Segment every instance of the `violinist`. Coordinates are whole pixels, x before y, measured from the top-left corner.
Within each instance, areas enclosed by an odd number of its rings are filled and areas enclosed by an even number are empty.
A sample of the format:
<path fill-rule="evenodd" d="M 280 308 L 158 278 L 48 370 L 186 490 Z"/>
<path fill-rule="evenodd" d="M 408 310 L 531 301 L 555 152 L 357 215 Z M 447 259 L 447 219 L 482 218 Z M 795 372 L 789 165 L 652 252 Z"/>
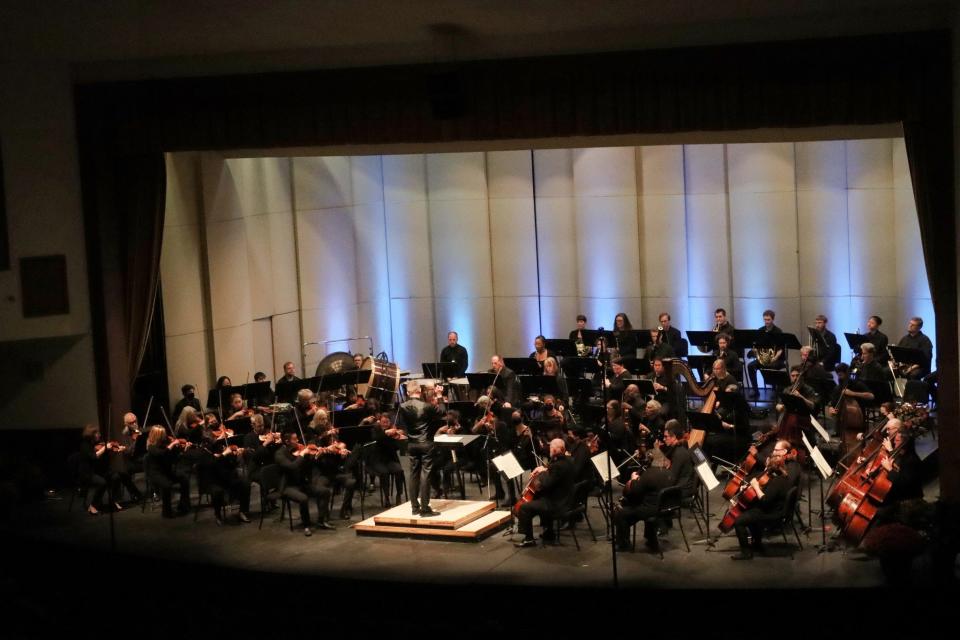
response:
<path fill-rule="evenodd" d="M 313 419 L 319 407 L 316 403 L 314 393 L 308 389 L 302 389 L 297 392 L 297 398 L 294 407 L 299 423 L 304 425 L 310 423 Z"/>
<path fill-rule="evenodd" d="M 190 446 L 184 449 L 178 457 L 176 466 L 178 475 L 189 477 L 195 467 L 209 462 L 209 454 L 207 447 L 210 440 L 210 434 L 206 433 L 204 428 L 205 422 L 203 416 L 190 407 L 186 407 L 181 414 L 175 426 L 175 438 L 185 440 Z"/>
<path fill-rule="evenodd" d="M 684 431 L 678 420 L 669 420 L 666 425 L 663 444 L 657 442 L 657 446 L 666 458 L 665 467 L 651 468 L 641 473 L 637 471 L 632 472 L 623 489 L 623 499 L 613 514 L 618 548 L 623 551 L 630 551 L 629 536 L 630 528 L 636 523 L 643 520 L 645 524 L 644 535 L 646 547 L 655 553 L 658 549 L 657 531 L 659 524 L 656 519 L 659 491 L 672 486 L 681 485 L 683 497 L 692 496 L 696 486 L 692 457 L 683 440 Z"/>
<path fill-rule="evenodd" d="M 251 431 L 244 436 L 243 444 L 248 482 L 260 482 L 262 468 L 273 461 L 276 450 L 281 444 L 280 433 L 276 431 L 267 432 L 262 415 L 256 414 L 251 417 Z"/>
<path fill-rule="evenodd" d="M 304 429 L 304 436 L 308 442 L 314 442 L 321 434 L 326 432 L 330 427 L 329 412 L 325 409 L 321 407 L 316 409 L 310 422 Z"/>
<path fill-rule="evenodd" d="M 558 438 L 551 441 L 549 447 L 550 463 L 546 466 L 539 466 L 532 471 L 530 483 L 536 483 L 537 489 L 534 499 L 521 503 L 517 514 L 519 531 L 524 537 L 522 541 L 515 543 L 516 547 L 523 548 L 537 546 L 533 534 L 533 518 L 539 515 L 543 531 L 542 537 L 546 540 L 554 540 L 556 536 L 552 529 L 553 516 L 562 512 L 568 507 L 573 495 L 575 480 L 575 468 L 566 451 L 566 446 L 563 440 Z"/>
<path fill-rule="evenodd" d="M 250 416 L 252 414 L 252 410 L 246 408 L 242 395 L 238 393 L 233 393 L 230 397 L 230 406 L 226 412 L 228 416 L 225 421 L 234 420 Z"/>
<path fill-rule="evenodd" d="M 543 375 L 555 377 L 560 397 L 565 402 L 569 399 L 568 386 L 564 375 L 555 357 L 549 355 L 543 363 Z"/>
<path fill-rule="evenodd" d="M 621 400 L 631 375 L 624 365 L 624 359 L 621 357 L 612 358 L 611 365 L 613 376 L 609 378 L 605 379 L 604 383 L 607 388 L 610 397 L 617 400 Z"/>
<path fill-rule="evenodd" d="M 788 492 L 795 481 L 787 474 L 786 461 L 787 455 L 791 449 L 791 444 L 785 440 L 778 440 L 766 461 L 763 473 L 752 478 L 748 483 L 759 496 L 735 520 L 734 525 L 741 552 L 731 557 L 735 560 L 748 560 L 753 558 L 754 552 L 763 553 L 762 534 L 764 525 L 779 522 L 783 511 Z"/>
<path fill-rule="evenodd" d="M 339 431 L 335 426 L 330 425 L 319 435 L 317 443 L 320 448 L 320 452 L 317 458 L 318 483 L 332 489 L 340 488 L 342 495 L 342 502 L 339 516 L 341 520 L 348 520 L 352 515 L 352 501 L 357 481 L 355 474 L 357 459 L 338 437 Z"/>
<path fill-rule="evenodd" d="M 283 435 L 283 446 L 277 449 L 274 460 L 280 467 L 282 471 L 280 491 L 281 495 L 299 504 L 300 516 L 304 534 L 307 538 L 312 535 L 309 503 L 311 496 L 315 500 L 318 511 L 316 528 L 334 530 L 336 528 L 327 522 L 331 491 L 319 478 L 319 474 L 315 473 L 315 459 L 318 449 L 300 443 L 298 435 L 294 432 L 288 432 Z"/>
<path fill-rule="evenodd" d="M 187 442 L 174 440 L 161 426 L 152 426 L 147 435 L 147 453 L 144 464 L 147 480 L 152 487 L 160 490 L 162 502 L 162 515 L 165 519 L 174 517 L 172 506 L 171 489 L 176 485 L 179 489 L 179 513 L 187 513 L 190 509 L 190 483 L 189 476 L 176 472 L 176 462 L 183 451 L 191 446 Z"/>
<path fill-rule="evenodd" d="M 216 412 L 212 411 L 209 411 L 204 414 L 204 424 L 203 429 L 204 439 L 211 440 L 214 438 L 213 433 L 220 429 L 220 421 Z"/>
<path fill-rule="evenodd" d="M 111 500 L 115 494 L 117 483 L 110 473 L 108 460 L 110 451 L 119 451 L 119 446 L 115 443 L 105 443 L 101 441 L 100 429 L 96 425 L 88 424 L 83 428 L 78 464 L 78 476 L 81 486 L 88 486 L 93 492 L 87 510 L 89 514 L 96 515 L 105 508 L 102 500 L 109 483 Z M 119 503 L 114 503 L 114 507 L 117 511 L 121 510 Z M 134 485 L 133 491 L 139 496 Z"/>
<path fill-rule="evenodd" d="M 429 404 L 421 398 L 421 388 L 418 381 L 407 381 L 407 392 L 408 400 L 401 405 L 398 411 L 399 421 L 409 440 L 408 448 L 411 476 L 410 496 L 412 505 L 412 514 L 427 517 L 436 516 L 440 513 L 430 508 L 430 478 L 436 455 L 433 437 L 432 425 L 439 420 L 441 414 L 435 396 Z"/>
<path fill-rule="evenodd" d="M 243 457 L 245 453 L 243 449 L 229 443 L 228 439 L 234 434 L 225 425 L 212 434 L 214 438 L 212 445 L 213 451 L 211 464 L 202 467 L 199 471 L 210 494 L 217 526 L 222 526 L 224 521 L 224 511 L 228 496 L 237 499 L 239 503 L 238 519 L 242 523 L 250 523 L 249 512 L 251 487 L 249 477 L 244 471 Z"/>
<path fill-rule="evenodd" d="M 494 373 L 497 378 L 496 386 L 504 391 L 504 396 L 511 406 L 519 406 L 522 392 L 519 381 L 514 371 L 506 367 L 500 354 L 491 356 L 491 368 L 488 373 Z"/>
<path fill-rule="evenodd" d="M 511 424 L 515 435 L 513 452 L 522 468 L 530 470 L 536 467 L 536 458 L 540 451 L 546 452 L 547 448 L 533 432 L 529 425 L 525 424 L 522 410 L 513 410 L 511 414 Z"/>
<path fill-rule="evenodd" d="M 609 453 L 615 465 L 620 469 L 621 481 L 625 481 L 629 474 L 629 471 L 624 464 L 633 452 L 637 449 L 636 442 L 630 430 L 626 428 L 622 415 L 620 402 L 616 400 L 609 400 L 606 406 L 607 426 L 609 437 Z"/>
<path fill-rule="evenodd" d="M 489 398 L 481 397 L 477 403 L 483 412 L 477 420 L 471 430 L 474 435 L 487 435 L 484 446 L 485 459 L 480 466 L 487 465 L 489 476 L 495 484 L 495 500 L 501 502 L 508 498 L 504 493 L 503 483 L 499 471 L 491 461 L 494 458 L 512 450 L 515 443 L 515 431 L 509 428 L 504 421 L 499 419 Z M 508 497 L 511 504 L 516 501 L 516 491 L 513 482 L 507 482 Z"/>
<path fill-rule="evenodd" d="M 588 433 L 585 428 L 577 425 L 572 425 L 567 428 L 566 435 L 566 440 L 567 450 L 574 468 L 574 479 L 575 483 L 582 481 L 591 479 L 593 476 L 593 468 L 590 463 L 591 454 L 590 447 L 587 441 L 588 437 Z"/>
<path fill-rule="evenodd" d="M 559 402 L 552 394 L 545 394 L 543 400 L 543 405 L 540 420 L 544 425 L 545 429 L 545 433 L 549 440 L 560 437 L 564 430 L 567 420 L 566 410 L 563 404 Z"/>
<path fill-rule="evenodd" d="M 452 449 L 439 448 L 433 474 L 431 476 L 431 485 L 434 491 L 434 498 L 444 497 L 449 494 L 452 488 L 452 479 L 457 470 L 458 460 Z M 445 412 L 444 424 L 437 431 L 436 435 L 456 435 L 462 433 L 462 428 L 459 411 L 449 410 Z"/>
<path fill-rule="evenodd" d="M 392 424 L 388 415 L 382 414 L 377 417 L 373 431 L 374 451 L 369 464 L 370 471 L 378 477 L 386 497 L 385 506 L 390 508 L 390 479 L 394 479 L 396 498 L 396 504 L 400 504 L 405 480 L 399 457 L 400 442 L 407 438 L 402 429 Z"/>
<path fill-rule="evenodd" d="M 213 396 L 216 398 L 222 398 L 223 394 L 219 392 L 233 387 L 230 377 L 224 375 L 218 378 L 215 385 L 215 389 L 218 393 Z M 215 405 L 208 405 L 208 409 L 220 410 L 222 407 Z M 214 402 L 223 402 L 219 400 L 214 400 Z M 209 401 L 211 398 L 207 397 Z"/>
<path fill-rule="evenodd" d="M 183 409 L 188 406 L 192 407 L 197 411 L 201 411 L 201 405 L 199 400 L 195 396 L 195 386 L 190 384 L 186 384 L 181 387 L 182 397 L 175 406 L 171 415 L 174 416 L 179 416 Z"/>
<path fill-rule="evenodd" d="M 118 458 L 122 463 L 122 470 L 132 475 L 143 470 L 142 461 L 146 451 L 146 438 L 141 432 L 136 415 L 132 411 L 123 415 L 124 427 L 118 440 L 122 448 L 122 455 Z M 131 493 L 131 497 L 140 493 Z"/>

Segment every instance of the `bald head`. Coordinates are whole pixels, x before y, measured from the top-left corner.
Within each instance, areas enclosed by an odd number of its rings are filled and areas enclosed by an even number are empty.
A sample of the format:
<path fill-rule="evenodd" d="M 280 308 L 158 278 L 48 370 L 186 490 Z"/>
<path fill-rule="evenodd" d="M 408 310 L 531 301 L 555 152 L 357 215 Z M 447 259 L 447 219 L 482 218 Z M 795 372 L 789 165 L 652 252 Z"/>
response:
<path fill-rule="evenodd" d="M 566 450 L 566 445 L 564 440 L 558 438 L 550 441 L 550 455 L 552 458 L 561 456 L 565 454 Z"/>

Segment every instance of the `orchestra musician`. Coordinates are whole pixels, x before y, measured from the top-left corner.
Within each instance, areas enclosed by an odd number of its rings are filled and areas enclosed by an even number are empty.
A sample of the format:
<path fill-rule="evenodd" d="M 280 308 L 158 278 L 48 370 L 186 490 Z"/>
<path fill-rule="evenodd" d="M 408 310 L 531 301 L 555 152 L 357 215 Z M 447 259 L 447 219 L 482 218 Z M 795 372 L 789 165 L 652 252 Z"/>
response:
<path fill-rule="evenodd" d="M 613 376 L 604 380 L 610 397 L 618 400 L 622 398 L 623 393 L 628 383 L 627 380 L 631 378 L 631 374 L 625 367 L 623 363 L 624 359 L 618 356 L 611 361 L 611 365 Z"/>
<path fill-rule="evenodd" d="M 826 408 L 825 413 L 828 418 L 836 418 L 839 412 L 838 408 L 841 402 L 841 397 L 854 398 L 861 407 L 862 412 L 865 408 L 864 404 L 874 400 L 874 395 L 862 380 L 860 376 L 854 377 L 857 372 L 844 363 L 839 363 L 835 368 L 839 384 L 834 389 L 829 400 L 829 404 Z M 840 436 L 839 430 L 835 428 L 833 433 Z"/>
<path fill-rule="evenodd" d="M 587 441 L 588 435 L 586 428 L 578 425 L 570 425 L 566 431 L 566 441 L 567 451 L 574 468 L 574 483 L 592 479 L 593 474 L 593 468 L 590 463 L 591 453 L 590 447 Z"/>
<path fill-rule="evenodd" d="M 224 421 L 234 420 L 246 417 L 252 414 L 252 410 L 246 408 L 242 395 L 238 393 L 233 393 L 230 397 L 230 405 L 226 412 L 228 416 Z"/>
<path fill-rule="evenodd" d="M 608 448 L 610 456 L 615 466 L 620 469 L 620 475 L 621 481 L 625 481 L 629 473 L 626 462 L 637 448 L 636 441 L 633 434 L 627 427 L 623 419 L 621 404 L 618 400 L 609 400 L 606 405 L 607 425 L 609 436 L 609 444 Z"/>
<path fill-rule="evenodd" d="M 662 405 L 654 398 L 642 404 L 640 408 L 633 408 L 627 414 L 631 428 L 638 443 L 643 442 L 647 449 L 653 447 L 655 442 L 662 439 L 667 419 L 662 415 Z"/>
<path fill-rule="evenodd" d="M 257 371 L 254 375 L 254 383 L 262 383 L 267 381 L 267 377 L 265 373 L 261 371 Z"/>
<path fill-rule="evenodd" d="M 512 406 L 519 406 L 521 400 L 522 392 L 519 381 L 514 371 L 506 367 L 500 354 L 491 356 L 491 368 L 488 373 L 497 374 L 497 383 L 494 385 L 503 390 L 506 401 Z"/>
<path fill-rule="evenodd" d="M 338 488 L 342 490 L 342 502 L 339 516 L 340 520 L 349 520 L 352 515 L 352 501 L 357 481 L 355 475 L 357 459 L 338 437 L 339 431 L 335 426 L 329 425 L 319 433 L 317 444 L 321 448 L 321 452 L 316 461 L 318 476 L 316 482 L 332 490 Z"/>
<path fill-rule="evenodd" d="M 122 455 L 118 458 L 121 462 L 121 470 L 131 475 L 143 470 L 142 463 L 146 450 L 146 438 L 140 429 L 136 415 L 132 411 L 124 414 L 123 419 L 124 427 L 118 440 L 122 448 Z M 130 492 L 131 497 L 140 496 L 139 492 Z"/>
<path fill-rule="evenodd" d="M 876 348 L 876 357 L 878 362 L 882 367 L 886 367 L 888 354 L 887 349 L 889 342 L 888 337 L 878 329 L 882 324 L 882 318 L 876 315 L 872 315 L 866 320 L 867 331 L 864 335 L 866 339 L 865 341 L 871 343 Z"/>
<path fill-rule="evenodd" d="M 543 375 L 555 377 L 561 399 L 565 402 L 569 399 L 568 389 L 566 379 L 555 357 L 549 356 L 543 363 Z"/>
<path fill-rule="evenodd" d="M 726 389 L 732 386 L 739 389 L 738 381 L 728 372 L 727 367 L 726 360 L 719 358 L 713 362 L 710 376 L 705 380 L 714 382 L 717 389 Z"/>
<path fill-rule="evenodd" d="M 200 400 L 195 397 L 195 386 L 190 384 L 186 384 L 181 387 L 182 397 L 175 406 L 171 414 L 173 416 L 179 416 L 184 408 L 188 406 L 192 407 L 197 411 L 201 411 L 202 407 L 201 408 Z"/>
<path fill-rule="evenodd" d="M 515 444 L 515 430 L 508 427 L 505 422 L 498 418 L 498 413 L 493 410 L 492 401 L 486 397 L 481 397 L 476 404 L 481 408 L 482 414 L 471 429 L 472 434 L 486 436 L 484 447 L 485 459 L 477 466 L 480 468 L 489 462 L 488 472 L 495 484 L 495 494 L 494 499 L 499 503 L 508 497 L 504 494 L 503 483 L 499 471 L 491 461 L 493 458 L 512 450 Z M 510 505 L 516 501 L 516 491 L 513 482 L 508 482 L 507 487 Z"/>
<path fill-rule="evenodd" d="M 877 522 L 889 522 L 897 519 L 899 505 L 904 502 L 924 499 L 923 488 L 922 463 L 916 452 L 914 438 L 904 428 L 901 420 L 894 418 L 888 422 L 886 429 L 888 434 L 883 446 L 885 451 L 880 463 L 887 472 L 887 478 L 892 485 L 884 500 L 881 510 L 877 517 Z M 895 459 L 885 453 L 897 452 Z"/>
<path fill-rule="evenodd" d="M 659 490 L 680 484 L 682 496 L 691 497 L 696 489 L 696 480 L 692 457 L 683 439 L 684 429 L 677 420 L 669 420 L 665 427 L 663 445 L 658 440 L 657 445 L 665 458 L 665 466 L 661 468 L 651 468 L 641 473 L 637 471 L 632 472 L 623 490 L 623 500 L 614 510 L 613 514 L 617 544 L 621 551 L 630 551 L 629 536 L 630 528 L 642 519 L 645 523 L 644 534 L 646 546 L 655 553 L 658 549 L 657 531 L 659 524 L 656 520 Z"/>
<path fill-rule="evenodd" d="M 85 486 L 92 490 L 92 497 L 89 502 L 87 510 L 90 515 L 98 515 L 106 506 L 102 501 L 109 484 L 111 501 L 115 497 L 118 478 L 111 473 L 108 460 L 111 451 L 119 452 L 119 446 L 114 443 L 104 443 L 101 439 L 100 429 L 96 425 L 88 424 L 83 428 L 78 463 L 78 479 L 81 486 Z M 128 486 L 133 485 L 128 473 L 125 478 Z M 120 505 L 114 501 L 113 506 L 117 511 L 121 510 Z M 139 496 L 136 486 L 132 486 L 132 493 Z"/>
<path fill-rule="evenodd" d="M 628 316 L 622 312 L 615 315 L 613 334 L 617 349 L 617 353 L 622 357 L 636 357 L 637 353 L 638 343 L 636 337 L 633 333 L 633 328 Z"/>
<path fill-rule="evenodd" d="M 810 328 L 814 359 L 818 363 L 827 371 L 833 371 L 834 366 L 839 360 L 841 351 L 835 335 L 827 327 L 828 319 L 824 314 L 820 314 L 815 317 L 814 327 Z"/>
<path fill-rule="evenodd" d="M 751 396 L 755 398 L 759 397 L 757 373 L 761 368 L 768 369 L 780 370 L 785 368 L 784 350 L 778 346 L 771 356 L 768 352 L 769 359 L 765 358 L 766 362 L 762 364 L 760 354 L 754 349 L 747 355 L 755 358 L 747 365 L 747 373 L 752 388 L 751 392 Z M 783 334 L 782 329 L 778 327 L 774 324 L 775 316 L 775 311 L 768 309 L 763 312 L 763 326 L 757 330 L 772 335 Z"/>
<path fill-rule="evenodd" d="M 406 439 L 406 435 L 402 429 L 392 424 L 389 415 L 382 414 L 377 417 L 373 431 L 374 448 L 368 467 L 372 473 L 378 477 L 385 496 L 385 506 L 390 508 L 390 482 L 392 477 L 394 482 L 396 498 L 395 503 L 399 505 L 401 501 L 405 482 L 404 475 L 399 456 L 400 442 Z"/>
<path fill-rule="evenodd" d="M 586 344 L 585 334 L 587 322 L 587 317 L 582 314 L 578 314 L 576 318 L 576 328 L 569 333 L 569 339 L 575 343 L 578 347 L 578 355 L 585 355 L 593 345 Z"/>
<path fill-rule="evenodd" d="M 861 344 L 860 349 L 860 363 L 858 369 L 858 380 L 865 381 L 882 382 L 890 379 L 889 370 L 882 368 L 878 361 L 876 347 L 871 343 L 866 342 Z"/>
<path fill-rule="evenodd" d="M 294 406 L 294 410 L 296 413 L 296 420 L 299 424 L 304 425 L 311 423 L 318 409 L 314 394 L 310 389 L 302 389 L 297 392 L 297 397 Z"/>
<path fill-rule="evenodd" d="M 430 496 L 430 478 L 435 458 L 435 447 L 433 442 L 432 423 L 441 416 L 435 396 L 430 404 L 421 399 L 421 387 L 416 380 L 407 381 L 407 392 L 408 400 L 401 405 L 398 412 L 400 426 L 402 426 L 409 440 L 408 453 L 410 463 L 411 483 L 409 495 L 412 506 L 412 514 L 424 517 L 432 517 L 440 514 L 429 506 Z"/>
<path fill-rule="evenodd" d="M 722 431 L 718 433 L 708 432 L 705 437 L 704 448 L 709 456 L 714 456 L 727 460 L 734 460 L 740 457 L 750 441 L 752 430 L 749 420 L 750 416 L 748 407 L 744 397 L 740 394 L 736 384 L 719 388 L 727 393 L 717 396 L 717 401 L 714 407 L 714 412 L 720 420 Z"/>
<path fill-rule="evenodd" d="M 542 536 L 544 540 L 555 540 L 556 536 L 552 528 L 552 517 L 568 506 L 573 494 L 576 472 L 572 461 L 567 454 L 565 442 L 559 438 L 551 441 L 549 445 L 550 460 L 546 466 L 538 466 L 532 473 L 530 482 L 535 484 L 537 490 L 534 498 L 521 504 L 517 513 L 518 523 L 518 531 L 524 535 L 523 539 L 514 545 L 519 548 L 524 548 L 537 546 L 533 534 L 533 518 L 539 515 L 543 531 Z"/>
<path fill-rule="evenodd" d="M 458 333 L 454 331 L 450 331 L 447 335 L 447 345 L 442 350 L 440 354 L 440 362 L 455 362 L 457 366 L 453 377 L 461 377 L 465 375 L 468 368 L 469 359 L 467 349 L 458 343 Z"/>
<path fill-rule="evenodd" d="M 173 518 L 171 489 L 176 485 L 179 490 L 179 499 L 178 512 L 187 514 L 190 509 L 190 484 L 189 475 L 178 472 L 176 462 L 183 451 L 193 447 L 189 443 L 173 440 L 161 426 L 152 426 L 147 434 L 147 453 L 144 466 L 148 482 L 154 488 L 160 490 L 162 505 L 162 517 Z"/>
<path fill-rule="evenodd" d="M 790 374 L 792 389 L 784 392 L 802 399 L 803 408 L 797 417 L 798 430 L 787 433 L 781 433 L 781 437 L 789 441 L 792 447 L 802 447 L 801 431 L 806 433 L 809 441 L 812 443 L 816 442 L 816 435 L 810 422 L 810 417 L 814 411 L 819 398 L 817 392 L 803 380 L 799 380 L 802 369 L 800 365 L 794 365 L 790 370 Z M 778 402 L 775 407 L 778 414 L 784 413 L 785 409 L 784 404 Z"/>
<path fill-rule="evenodd" d="M 545 361 L 554 355 L 546 348 L 546 337 L 539 335 L 535 337 L 534 346 L 534 351 L 530 353 L 529 357 L 535 361 L 542 372 L 544 368 Z"/>
<path fill-rule="evenodd" d="M 676 355 L 673 347 L 665 339 L 665 332 L 653 327 L 650 331 L 650 344 L 645 350 L 645 358 L 651 361 L 657 358 L 671 358 Z"/>
<path fill-rule="evenodd" d="M 212 447 L 215 451 L 211 464 L 200 468 L 200 472 L 205 478 L 205 484 L 210 494 L 217 526 L 221 526 L 224 521 L 224 510 L 227 503 L 227 497 L 236 498 L 239 503 L 238 519 L 242 523 L 250 523 L 249 512 L 251 487 L 249 479 L 244 469 L 244 450 L 234 445 L 228 444 L 228 438 L 234 433 L 223 426 L 219 431 L 215 432 Z"/>
<path fill-rule="evenodd" d="M 655 399 L 661 404 L 661 415 L 666 419 L 674 418 L 679 410 L 678 400 L 676 390 L 677 385 L 675 380 L 667 374 L 666 368 L 662 359 L 656 358 L 652 364 L 652 372 L 645 377 L 653 382 L 655 393 Z"/>
<path fill-rule="evenodd" d="M 531 470 L 536 467 L 536 457 L 542 451 L 546 451 L 547 447 L 541 444 L 539 436 L 534 434 L 529 425 L 525 424 L 522 410 L 516 409 L 511 414 L 511 424 L 515 435 L 513 452 L 521 467 L 526 470 Z"/>
<path fill-rule="evenodd" d="M 332 530 L 336 528 L 327 521 L 328 517 L 331 491 L 321 480 L 315 468 L 315 457 L 306 446 L 300 442 L 297 432 L 285 432 L 282 439 L 283 445 L 275 451 L 274 461 L 282 471 L 280 490 L 281 495 L 299 504 L 300 516 L 304 536 L 312 536 L 309 502 L 312 496 L 315 500 L 318 511 L 316 528 Z"/>
<path fill-rule="evenodd" d="M 901 375 L 912 380 L 919 380 L 930 373 L 933 346 L 931 340 L 922 331 L 923 319 L 919 317 L 912 317 L 909 322 L 907 333 L 898 342 L 897 346 L 914 349 L 922 351 L 926 360 L 925 364 L 904 365 L 901 370 Z"/>
<path fill-rule="evenodd" d="M 251 431 L 245 434 L 242 445 L 245 452 L 245 465 L 248 482 L 260 482 L 262 468 L 273 461 L 277 449 L 281 444 L 280 433 L 276 431 L 267 432 L 262 414 L 254 414 L 251 418 Z"/>
<path fill-rule="evenodd" d="M 718 334 L 723 333 L 730 337 L 731 341 L 735 333 L 735 329 L 731 322 L 730 323 L 727 317 L 727 311 L 723 308 L 716 308 L 714 314 L 715 324 L 713 331 Z"/>
<path fill-rule="evenodd" d="M 289 361 L 283 364 L 284 375 L 277 380 L 277 384 L 294 382 L 301 379 L 296 374 L 295 366 L 293 362 Z"/>
<path fill-rule="evenodd" d="M 731 557 L 735 560 L 748 560 L 753 558 L 754 552 L 763 553 L 762 534 L 764 525 L 780 521 L 788 492 L 797 480 L 789 475 L 786 465 L 786 458 L 792 447 L 791 443 L 785 440 L 777 440 L 772 452 L 767 458 L 763 472 L 750 479 L 749 484 L 759 496 L 735 521 L 734 525 L 741 552 Z M 765 474 L 768 479 L 761 488 L 759 478 Z"/>
<path fill-rule="evenodd" d="M 683 350 L 683 339 L 681 333 L 677 328 L 672 326 L 672 320 L 670 314 L 666 312 L 661 312 L 658 317 L 658 326 L 662 328 L 663 340 L 665 343 L 670 345 L 676 355 L 685 356 L 686 354 Z"/>
<path fill-rule="evenodd" d="M 732 338 L 728 334 L 722 333 L 718 333 L 715 338 L 715 346 L 713 354 L 714 360 L 718 359 L 724 362 L 726 372 L 730 374 L 734 379 L 739 378 L 742 370 L 740 360 L 738 354 L 731 349 Z"/>
<path fill-rule="evenodd" d="M 457 470 L 458 460 L 452 449 L 444 448 L 439 448 L 436 455 L 436 459 L 431 477 L 431 485 L 434 491 L 434 498 L 446 497 L 452 491 L 452 480 Z M 437 431 L 435 435 L 456 435 L 462 432 L 462 428 L 459 411 L 451 409 L 445 412 L 444 423 Z"/>

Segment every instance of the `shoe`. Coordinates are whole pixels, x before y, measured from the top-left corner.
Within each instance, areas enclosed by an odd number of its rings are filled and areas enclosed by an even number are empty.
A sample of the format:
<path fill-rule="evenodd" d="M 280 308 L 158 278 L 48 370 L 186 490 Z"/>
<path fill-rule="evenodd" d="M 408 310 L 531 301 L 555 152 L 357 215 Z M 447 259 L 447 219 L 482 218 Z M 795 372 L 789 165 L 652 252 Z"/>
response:
<path fill-rule="evenodd" d="M 411 511 L 413 516 L 418 516 L 421 514 L 421 510 L 419 506 L 413 506 Z"/>
<path fill-rule="evenodd" d="M 730 558 L 735 561 L 748 560 L 753 560 L 753 553 L 748 550 L 742 550 L 737 554 Z"/>
<path fill-rule="evenodd" d="M 423 507 L 419 513 L 420 517 L 428 517 L 439 516 L 441 512 L 436 511 L 429 507 Z"/>
<path fill-rule="evenodd" d="M 87 513 L 90 515 L 97 516 L 95 515 L 100 515 L 100 513 L 93 505 L 89 505 L 87 509 Z"/>
<path fill-rule="evenodd" d="M 336 527 L 330 523 L 326 521 L 320 521 L 316 526 L 317 529 L 330 530 L 336 530 Z"/>
<path fill-rule="evenodd" d="M 534 539 L 525 539 L 514 543 L 514 546 L 518 548 L 524 548 L 535 547 L 537 543 Z"/>
<path fill-rule="evenodd" d="M 384 502 L 384 507 L 387 508 L 391 508 L 392 506 L 392 504 L 389 499 L 386 499 Z"/>
<path fill-rule="evenodd" d="M 219 527 L 219 526 L 223 526 L 224 522 L 221 516 L 218 514 L 215 518 L 216 525 Z"/>
<path fill-rule="evenodd" d="M 399 493 L 396 495 L 395 504 L 399 506 L 401 503 L 402 505 L 402 494 Z"/>
<path fill-rule="evenodd" d="M 238 515 L 238 520 L 242 523 L 250 523 L 250 520 L 251 521 L 249 517 L 246 513 L 240 512 Z"/>
<path fill-rule="evenodd" d="M 312 536 L 312 532 L 310 528 L 305 526 L 303 532 L 305 537 L 309 537 Z"/>
<path fill-rule="evenodd" d="M 540 535 L 541 540 L 552 542 L 558 540 L 558 535 L 552 530 L 544 530 Z"/>

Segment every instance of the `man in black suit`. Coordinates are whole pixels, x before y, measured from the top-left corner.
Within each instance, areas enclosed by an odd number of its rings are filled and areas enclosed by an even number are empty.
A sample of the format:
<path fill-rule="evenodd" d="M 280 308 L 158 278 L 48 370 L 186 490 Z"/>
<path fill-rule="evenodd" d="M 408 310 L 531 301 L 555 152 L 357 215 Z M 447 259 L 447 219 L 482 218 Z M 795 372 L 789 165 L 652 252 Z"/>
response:
<path fill-rule="evenodd" d="M 751 394 L 754 399 L 759 396 L 757 380 L 757 373 L 761 367 L 757 354 L 754 349 L 747 355 L 756 358 L 748 364 L 747 369 L 748 377 L 750 381 L 752 389 Z M 768 309 L 763 312 L 763 317 L 764 325 L 757 330 L 761 332 L 766 336 L 782 335 L 782 330 L 774 324 L 775 316 L 775 311 Z M 782 348 L 777 347 L 770 362 L 761 368 L 769 369 L 780 370 L 785 368 L 784 352 Z M 758 349 L 768 349 L 771 347 L 765 347 L 761 339 L 760 344 L 754 346 Z"/>
<path fill-rule="evenodd" d="M 497 375 L 495 386 L 503 390 L 506 399 L 513 407 L 520 406 L 522 393 L 519 381 L 515 372 L 506 367 L 500 354 L 491 356 L 491 369 L 488 371 Z"/>
<path fill-rule="evenodd" d="M 409 381 L 406 388 L 409 399 L 400 406 L 398 416 L 398 425 L 405 429 L 408 439 L 408 455 L 410 459 L 411 486 L 409 494 L 412 505 L 412 514 L 427 517 L 440 515 L 430 507 L 430 479 L 435 458 L 434 430 L 442 417 L 436 396 L 432 396 L 430 404 L 421 399 L 421 387 L 417 381 Z"/>
<path fill-rule="evenodd" d="M 467 370 L 469 361 L 467 349 L 458 343 L 458 335 L 456 331 L 452 331 L 447 334 L 448 345 L 441 350 L 440 361 L 445 363 L 450 362 L 455 362 L 458 366 L 454 372 L 454 377 L 460 377 L 464 376 Z"/>
<path fill-rule="evenodd" d="M 663 337 L 663 341 L 671 346 L 675 354 L 682 356 L 686 356 L 687 354 L 682 341 L 683 339 L 680 331 L 671 325 L 672 320 L 669 313 L 663 312 L 658 316 L 658 326 L 662 327 Z"/>
<path fill-rule="evenodd" d="M 295 366 L 293 362 L 289 361 L 283 364 L 284 372 L 284 376 L 278 379 L 277 383 L 288 383 L 301 379 L 295 375 Z"/>
<path fill-rule="evenodd" d="M 544 529 L 543 536 L 545 540 L 555 539 L 555 535 L 552 529 L 552 516 L 568 507 L 573 495 L 576 472 L 573 462 L 566 452 L 565 442 L 560 438 L 550 441 L 550 462 L 548 466 L 535 468 L 539 489 L 534 499 L 521 505 L 517 514 L 518 520 L 518 529 L 525 537 L 514 545 L 521 548 L 536 546 L 536 542 L 533 536 L 533 518 L 539 515 Z"/>
<path fill-rule="evenodd" d="M 841 351 L 835 335 L 826 327 L 828 319 L 825 315 L 821 314 L 815 317 L 815 322 L 814 326 L 810 332 L 813 342 L 814 354 L 817 362 L 821 364 L 826 371 L 832 371 L 839 360 Z"/>
<path fill-rule="evenodd" d="M 740 547 L 740 553 L 731 558 L 735 560 L 747 560 L 752 559 L 754 552 L 763 552 L 762 535 L 764 525 L 778 522 L 781 518 L 788 492 L 795 485 L 797 473 L 790 474 L 786 466 L 786 456 L 792 445 L 786 440 L 778 440 L 766 462 L 764 471 L 770 480 L 761 488 L 758 481 L 760 474 L 751 479 L 749 483 L 760 496 L 752 505 L 737 518 L 734 524 Z"/>

